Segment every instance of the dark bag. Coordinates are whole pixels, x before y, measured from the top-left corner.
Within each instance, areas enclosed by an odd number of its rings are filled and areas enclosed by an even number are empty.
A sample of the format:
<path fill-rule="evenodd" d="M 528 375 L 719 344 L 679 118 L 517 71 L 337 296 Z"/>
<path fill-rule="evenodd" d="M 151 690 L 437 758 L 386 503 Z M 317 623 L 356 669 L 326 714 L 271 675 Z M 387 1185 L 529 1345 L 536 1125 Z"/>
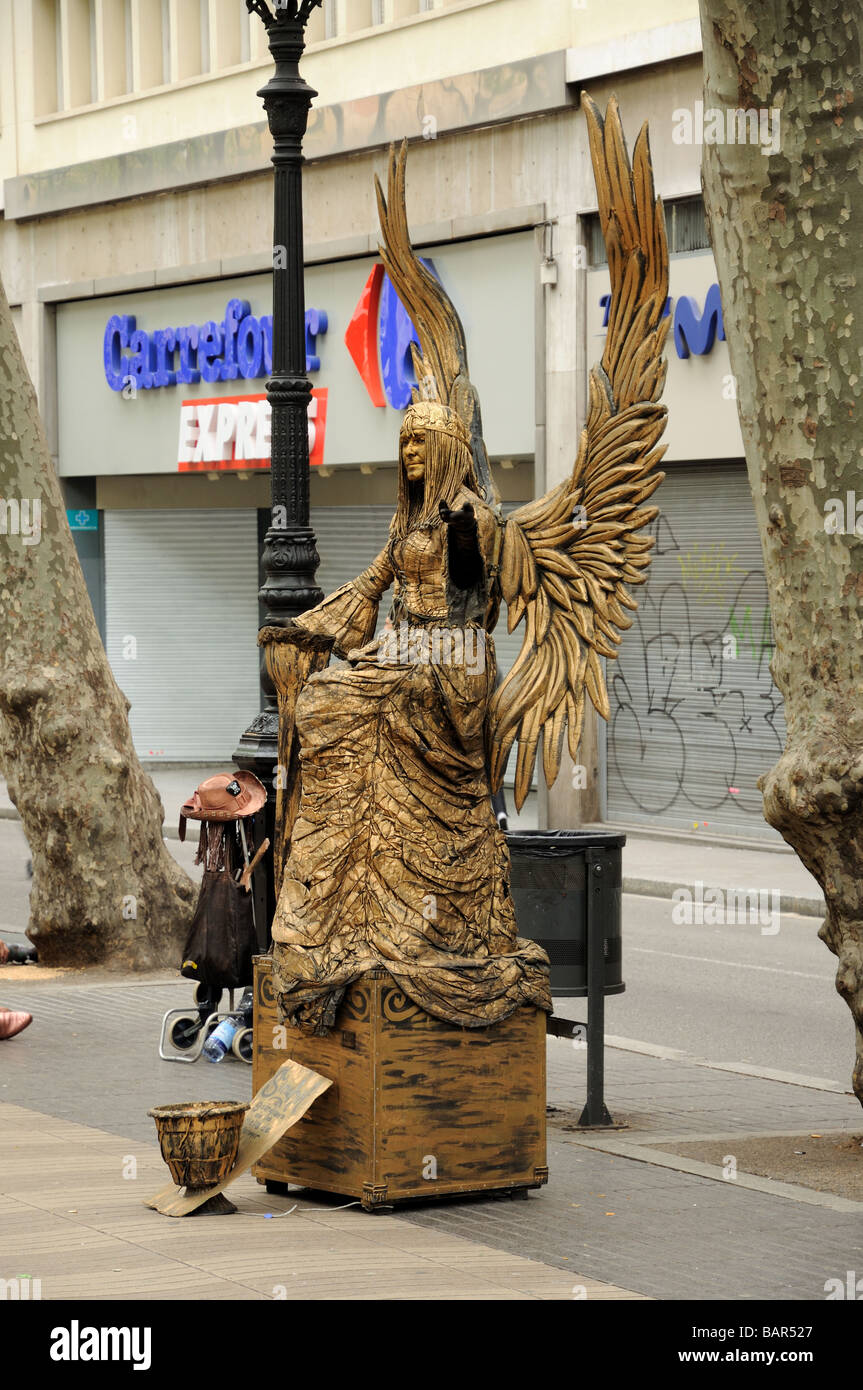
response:
<path fill-rule="evenodd" d="M 259 951 L 252 914 L 252 896 L 235 881 L 231 869 L 230 845 L 223 827 L 203 821 L 198 860 L 203 860 L 205 867 L 195 912 L 184 950 L 181 975 L 218 990 L 244 987 L 252 984 L 253 974 L 252 957 Z"/>

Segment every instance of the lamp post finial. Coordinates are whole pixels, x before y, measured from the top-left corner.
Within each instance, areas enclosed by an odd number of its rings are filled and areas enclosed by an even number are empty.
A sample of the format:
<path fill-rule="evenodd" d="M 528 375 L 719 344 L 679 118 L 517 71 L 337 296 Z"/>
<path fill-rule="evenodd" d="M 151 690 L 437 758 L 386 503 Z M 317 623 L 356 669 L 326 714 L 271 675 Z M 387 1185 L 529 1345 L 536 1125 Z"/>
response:
<path fill-rule="evenodd" d="M 305 25 L 314 9 L 322 4 L 323 0 L 274 0 L 275 8 L 275 16 L 271 11 L 266 0 L 246 0 L 246 6 L 249 13 L 257 13 L 268 30 L 279 22 L 282 18 Z"/>
<path fill-rule="evenodd" d="M 256 13 L 261 19 L 267 29 L 268 29 L 276 22 L 265 0 L 246 0 L 246 5 L 247 9 L 250 14 Z"/>

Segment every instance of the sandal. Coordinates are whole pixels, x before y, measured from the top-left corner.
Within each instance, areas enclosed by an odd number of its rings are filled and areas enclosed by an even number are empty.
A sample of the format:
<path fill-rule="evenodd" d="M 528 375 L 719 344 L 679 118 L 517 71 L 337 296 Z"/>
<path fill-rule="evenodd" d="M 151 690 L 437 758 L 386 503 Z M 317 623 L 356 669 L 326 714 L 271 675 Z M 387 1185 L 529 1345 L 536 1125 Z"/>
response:
<path fill-rule="evenodd" d="M 0 1040 L 10 1039 L 25 1029 L 32 1023 L 32 1015 L 26 1012 L 0 1008 Z"/>

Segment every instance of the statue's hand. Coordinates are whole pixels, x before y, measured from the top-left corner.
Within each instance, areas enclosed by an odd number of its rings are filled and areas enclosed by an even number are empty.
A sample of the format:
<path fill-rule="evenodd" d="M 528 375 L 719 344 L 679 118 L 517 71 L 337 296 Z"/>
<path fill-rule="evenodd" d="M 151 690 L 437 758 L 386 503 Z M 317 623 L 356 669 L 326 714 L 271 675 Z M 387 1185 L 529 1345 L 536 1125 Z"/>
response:
<path fill-rule="evenodd" d="M 445 524 L 460 535 L 468 535 L 475 531 L 476 527 L 475 513 L 472 504 L 466 503 L 458 510 L 451 510 L 442 500 L 439 504 L 439 513 Z"/>
<path fill-rule="evenodd" d="M 266 626 L 260 629 L 258 635 L 258 646 L 265 646 L 271 643 L 290 644 L 302 649 L 311 651 L 332 649 L 335 637 L 328 634 L 310 631 L 291 620 L 285 626 Z"/>

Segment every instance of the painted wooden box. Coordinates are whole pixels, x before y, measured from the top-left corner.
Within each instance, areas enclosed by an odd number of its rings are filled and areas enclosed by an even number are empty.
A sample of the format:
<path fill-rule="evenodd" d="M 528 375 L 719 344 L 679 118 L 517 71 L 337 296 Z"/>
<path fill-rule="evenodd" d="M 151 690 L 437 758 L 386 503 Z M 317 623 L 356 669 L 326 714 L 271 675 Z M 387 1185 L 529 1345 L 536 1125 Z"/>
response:
<path fill-rule="evenodd" d="M 533 1008 L 520 1009 L 504 1022 L 482 1029 L 463 1029 L 432 1017 L 407 998 L 384 969 L 367 973 L 346 992 L 333 1030 L 324 1038 L 308 1037 L 289 1024 L 280 1028 L 273 986 L 271 957 L 256 957 L 253 1080 L 255 1093 L 288 1056 L 332 1080 L 334 1084 L 252 1170 L 266 1184 L 293 1184 L 359 1198 L 367 1210 L 401 1201 L 491 1191 L 535 1188 L 547 1182 L 545 1120 L 545 1013 Z"/>

